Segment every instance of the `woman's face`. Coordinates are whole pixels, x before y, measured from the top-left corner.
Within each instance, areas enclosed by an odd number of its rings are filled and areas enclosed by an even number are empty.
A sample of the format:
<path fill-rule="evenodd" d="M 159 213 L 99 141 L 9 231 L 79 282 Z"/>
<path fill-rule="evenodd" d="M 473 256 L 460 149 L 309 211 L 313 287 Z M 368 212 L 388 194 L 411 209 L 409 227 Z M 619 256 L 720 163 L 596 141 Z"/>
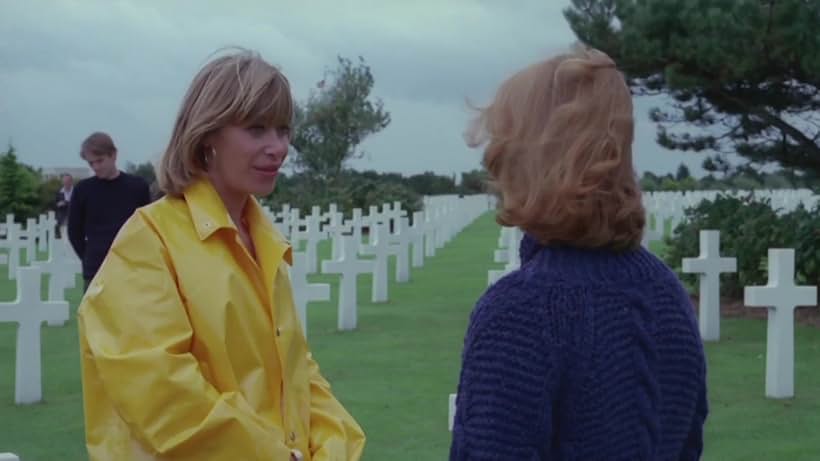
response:
<path fill-rule="evenodd" d="M 288 153 L 290 134 L 288 127 L 277 127 L 252 124 L 247 126 L 229 125 L 221 128 L 207 139 L 206 154 L 208 158 L 208 174 L 212 181 L 219 184 L 226 192 L 237 195 L 247 194 L 265 196 L 273 192 L 278 174 Z"/>

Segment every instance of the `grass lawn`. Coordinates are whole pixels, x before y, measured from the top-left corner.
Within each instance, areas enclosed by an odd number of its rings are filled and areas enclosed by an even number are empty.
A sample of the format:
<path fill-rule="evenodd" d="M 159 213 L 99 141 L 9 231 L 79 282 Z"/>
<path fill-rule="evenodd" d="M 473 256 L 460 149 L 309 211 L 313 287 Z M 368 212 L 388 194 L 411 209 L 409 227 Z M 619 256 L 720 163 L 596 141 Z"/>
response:
<path fill-rule="evenodd" d="M 486 286 L 487 270 L 498 266 L 491 263 L 499 232 L 491 216 L 487 214 L 425 263 L 425 268 L 413 270 L 410 284 L 394 284 L 391 269 L 390 302 L 376 305 L 370 303 L 370 276 L 359 278 L 359 330 L 342 333 L 336 331 L 336 284 L 331 301 L 309 305 L 309 338 L 313 352 L 337 395 L 365 429 L 369 438 L 364 460 L 441 460 L 447 457 L 450 435 L 447 429 L 447 396 L 456 389 L 463 334 L 474 302 Z M 820 458 L 820 367 L 816 366 L 820 345 L 820 330 L 796 326 L 796 399 L 783 402 L 764 399 L 765 322 L 746 319 L 726 319 L 722 325 L 723 342 L 708 345 L 711 415 L 707 425 L 705 460 L 814 460 Z M 84 460 L 81 399 L 76 329 L 73 317 L 67 328 L 43 327 L 44 404 L 22 407 L 13 406 L 14 327 L 0 323 L 0 452 L 8 450 L 20 454 L 23 461 Z M 14 285 L 0 280 L 0 300 L 14 299 Z M 69 295 L 74 312 L 80 291 L 74 290 Z M 314 282 L 332 281 L 336 276 L 315 276 Z M 320 252 L 327 255 L 330 246 L 324 245 Z"/>

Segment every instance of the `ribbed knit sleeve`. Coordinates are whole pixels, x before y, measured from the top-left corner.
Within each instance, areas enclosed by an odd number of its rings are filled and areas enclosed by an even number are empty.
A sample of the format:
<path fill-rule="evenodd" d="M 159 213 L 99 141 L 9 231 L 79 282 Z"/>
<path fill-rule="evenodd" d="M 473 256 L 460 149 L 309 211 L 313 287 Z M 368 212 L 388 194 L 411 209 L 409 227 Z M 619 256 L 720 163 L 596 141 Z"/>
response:
<path fill-rule="evenodd" d="M 707 398 L 706 377 L 706 371 L 704 367 L 702 381 L 699 392 L 698 402 L 689 435 L 683 447 L 680 461 L 696 461 L 700 460 L 703 453 L 704 446 L 703 441 L 703 430 L 709 411 L 709 407 Z"/>
<path fill-rule="evenodd" d="M 553 293 L 527 291 L 522 288 L 521 275 L 517 274 L 499 281 L 484 297 L 472 315 L 465 343 L 450 459 L 459 461 L 506 460 L 547 460 L 550 448 L 548 436 L 552 431 L 552 405 L 562 374 L 561 344 L 560 335 L 564 332 L 549 314 L 554 300 Z"/>

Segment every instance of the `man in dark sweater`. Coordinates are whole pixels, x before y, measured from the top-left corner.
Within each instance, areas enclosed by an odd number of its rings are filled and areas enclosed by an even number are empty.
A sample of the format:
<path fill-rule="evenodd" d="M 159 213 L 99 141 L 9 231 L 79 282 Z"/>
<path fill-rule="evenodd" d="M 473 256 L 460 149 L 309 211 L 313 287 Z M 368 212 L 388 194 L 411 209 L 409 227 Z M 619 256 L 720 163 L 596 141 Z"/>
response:
<path fill-rule="evenodd" d="M 69 210 L 68 233 L 72 246 L 82 262 L 83 276 L 86 288 L 105 258 L 110 247 L 121 227 L 137 208 L 146 205 L 150 202 L 149 185 L 142 178 L 119 171 L 116 164 L 117 151 L 112 139 L 108 134 L 97 132 L 90 135 L 82 144 L 81 157 L 88 162 L 95 175 L 79 182 L 74 188 Z"/>

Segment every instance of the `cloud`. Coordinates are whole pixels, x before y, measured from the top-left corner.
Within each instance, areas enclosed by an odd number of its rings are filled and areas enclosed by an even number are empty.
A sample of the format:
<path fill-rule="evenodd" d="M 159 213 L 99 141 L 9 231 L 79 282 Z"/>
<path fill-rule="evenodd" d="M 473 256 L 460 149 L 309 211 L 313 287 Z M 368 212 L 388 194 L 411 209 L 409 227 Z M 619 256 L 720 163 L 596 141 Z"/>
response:
<path fill-rule="evenodd" d="M 402 127 L 403 143 L 397 145 L 394 136 L 386 130 L 373 136 L 364 147 L 364 157 L 351 163 L 358 169 L 368 169 L 402 171 L 418 173 L 430 171 L 445 175 L 457 174 L 467 170 L 480 168 L 480 152 L 465 148 L 462 133 L 470 115 L 465 109 L 455 105 L 443 103 L 438 104 L 405 99 L 391 99 L 385 100 L 386 106 L 393 108 L 391 125 Z"/>
<path fill-rule="evenodd" d="M 297 99 L 304 99 L 339 55 L 351 58 L 364 56 L 376 79 L 373 95 L 382 99 L 393 120 L 388 128 L 366 140 L 362 147 L 368 155 L 354 162 L 355 167 L 412 173 L 430 170 L 446 174 L 478 168 L 479 153 L 464 146 L 461 136 L 468 119 L 465 99 L 484 104 L 507 75 L 535 60 L 566 48 L 574 39 L 561 13 L 567 1 L 519 0 L 513 4 L 486 0 L 421 0 L 414 2 L 389 2 L 370 0 L 277 1 L 247 0 L 239 2 L 182 0 L 172 2 L 140 0 L 5 0 L 0 3 L 0 24 L 5 39 L 0 44 L 0 142 L 12 138 L 24 161 L 37 166 L 69 166 L 79 164 L 78 145 L 89 132 L 103 130 L 112 133 L 125 161 L 140 162 L 157 159 L 164 147 L 181 99 L 195 72 L 215 50 L 232 44 L 255 49 L 287 74 Z M 654 126 L 640 123 L 635 153 L 639 169 L 665 170 L 674 168 L 683 156 L 668 153 L 654 144 Z"/>

